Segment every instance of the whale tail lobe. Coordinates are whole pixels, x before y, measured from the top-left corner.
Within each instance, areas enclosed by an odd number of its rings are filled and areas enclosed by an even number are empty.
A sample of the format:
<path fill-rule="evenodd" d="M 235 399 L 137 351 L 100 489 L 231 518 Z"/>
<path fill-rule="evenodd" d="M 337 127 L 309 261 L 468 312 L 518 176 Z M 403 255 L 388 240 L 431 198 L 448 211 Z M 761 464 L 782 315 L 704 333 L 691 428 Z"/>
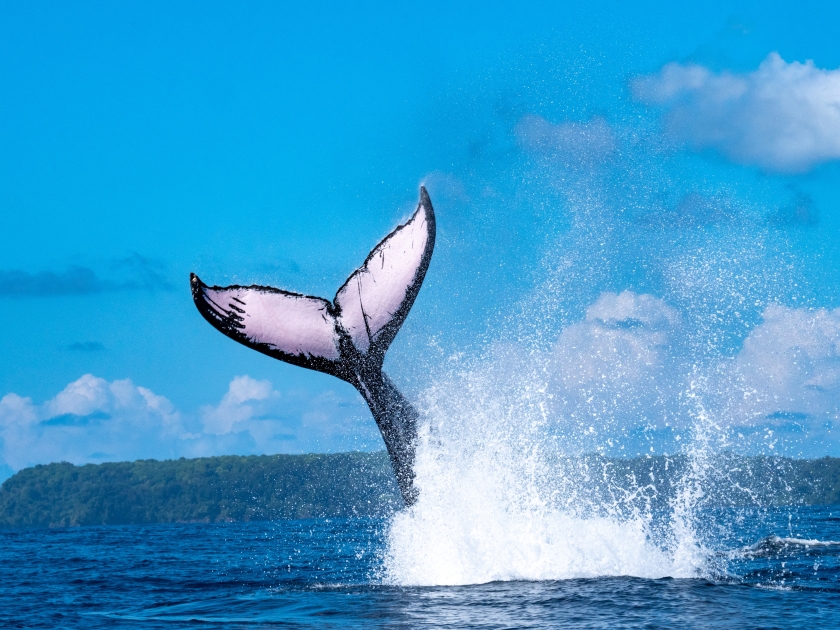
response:
<path fill-rule="evenodd" d="M 427 191 L 421 186 L 418 205 L 413 215 L 384 238 L 338 290 L 332 301 L 261 285 L 217 287 L 205 285 L 195 274 L 191 274 L 191 287 L 194 301 L 202 316 L 217 329 L 238 342 L 274 358 L 296 365 L 330 374 L 353 384 L 366 400 L 383 436 L 402 495 L 407 505 L 414 503 L 413 467 L 417 412 L 382 371 L 385 354 L 407 316 L 419 292 L 431 259 L 436 235 L 435 216 Z"/>

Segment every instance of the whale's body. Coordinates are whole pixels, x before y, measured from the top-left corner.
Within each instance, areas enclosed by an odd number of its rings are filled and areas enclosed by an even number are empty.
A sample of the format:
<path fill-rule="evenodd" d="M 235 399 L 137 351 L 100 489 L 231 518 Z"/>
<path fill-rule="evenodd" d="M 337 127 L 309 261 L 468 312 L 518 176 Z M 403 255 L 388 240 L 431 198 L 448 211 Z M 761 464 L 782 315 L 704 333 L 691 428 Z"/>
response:
<path fill-rule="evenodd" d="M 436 233 L 434 212 L 426 190 L 421 186 L 418 206 L 411 218 L 388 235 L 372 250 L 365 261 L 339 289 L 333 301 L 260 285 L 219 287 L 206 285 L 195 275 L 191 273 L 191 289 L 196 306 L 207 321 L 229 337 L 251 348 L 282 361 L 333 375 L 352 384 L 365 399 L 382 434 L 404 502 L 410 506 L 416 499 L 413 467 L 418 413 L 382 370 L 385 354 L 412 306 L 422 284 L 432 256 Z"/>

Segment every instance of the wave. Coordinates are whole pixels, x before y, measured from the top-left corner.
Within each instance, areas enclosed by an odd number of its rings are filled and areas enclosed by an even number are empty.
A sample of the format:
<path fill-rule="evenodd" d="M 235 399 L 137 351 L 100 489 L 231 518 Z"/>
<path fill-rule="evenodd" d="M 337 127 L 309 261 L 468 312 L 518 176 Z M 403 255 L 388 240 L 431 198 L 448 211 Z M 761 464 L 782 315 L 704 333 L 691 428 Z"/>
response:
<path fill-rule="evenodd" d="M 807 549 L 811 550 L 828 551 L 840 550 L 840 541 L 809 539 L 772 535 L 761 539 L 752 545 L 737 550 L 729 554 L 733 557 L 754 558 L 775 556 L 781 553 L 794 553 Z"/>

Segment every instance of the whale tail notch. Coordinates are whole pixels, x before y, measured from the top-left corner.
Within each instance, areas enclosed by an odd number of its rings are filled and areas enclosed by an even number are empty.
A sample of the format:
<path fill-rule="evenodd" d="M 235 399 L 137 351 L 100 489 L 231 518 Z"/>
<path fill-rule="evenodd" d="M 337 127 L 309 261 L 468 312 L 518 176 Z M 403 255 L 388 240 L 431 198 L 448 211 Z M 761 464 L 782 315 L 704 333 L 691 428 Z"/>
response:
<path fill-rule="evenodd" d="M 434 248 L 436 233 L 435 215 L 426 189 L 421 186 L 419 202 L 413 215 L 379 242 L 363 263 L 338 290 L 332 301 L 261 285 L 217 287 L 204 284 L 195 274 L 191 274 L 192 296 L 199 311 L 210 324 L 234 340 L 271 357 L 302 367 L 327 373 L 353 384 L 366 400 L 383 436 L 405 503 L 410 506 L 417 497 L 412 483 L 417 413 L 382 370 L 385 354 L 411 309 L 425 277 Z"/>

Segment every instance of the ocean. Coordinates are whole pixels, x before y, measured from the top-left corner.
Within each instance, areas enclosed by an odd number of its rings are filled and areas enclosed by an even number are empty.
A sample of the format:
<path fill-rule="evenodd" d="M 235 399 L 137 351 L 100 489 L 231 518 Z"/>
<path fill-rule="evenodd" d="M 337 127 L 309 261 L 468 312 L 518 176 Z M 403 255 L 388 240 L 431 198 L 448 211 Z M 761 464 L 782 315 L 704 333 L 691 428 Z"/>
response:
<path fill-rule="evenodd" d="M 674 568 L 670 576 L 649 539 L 649 549 L 627 564 L 627 551 L 638 543 L 620 532 L 611 538 L 595 523 L 582 518 L 565 524 L 580 531 L 556 529 L 529 540 L 520 548 L 497 549 L 490 560 L 481 544 L 446 555 L 405 554 L 396 528 L 406 526 L 407 513 L 384 519 L 321 519 L 241 523 L 198 523 L 0 531 L 0 626 L 11 628 L 263 628 L 403 627 L 408 628 L 765 628 L 840 627 L 840 506 L 729 510 L 699 514 L 697 522 L 713 522 L 728 532 L 701 544 L 694 569 Z M 469 567 L 460 566 L 460 573 L 422 562 L 495 565 L 498 577 L 483 583 L 435 584 L 435 575 L 469 575 Z M 567 556 L 556 561 L 558 579 L 517 579 L 516 571 L 528 571 L 527 560 L 539 563 L 565 534 Z M 579 543 L 587 528 L 601 537 L 599 549 Z M 547 576 L 552 572 L 551 561 L 538 570 Z M 481 524 L 473 524 L 475 539 L 482 537 Z M 522 567 L 504 574 L 504 565 Z"/>

